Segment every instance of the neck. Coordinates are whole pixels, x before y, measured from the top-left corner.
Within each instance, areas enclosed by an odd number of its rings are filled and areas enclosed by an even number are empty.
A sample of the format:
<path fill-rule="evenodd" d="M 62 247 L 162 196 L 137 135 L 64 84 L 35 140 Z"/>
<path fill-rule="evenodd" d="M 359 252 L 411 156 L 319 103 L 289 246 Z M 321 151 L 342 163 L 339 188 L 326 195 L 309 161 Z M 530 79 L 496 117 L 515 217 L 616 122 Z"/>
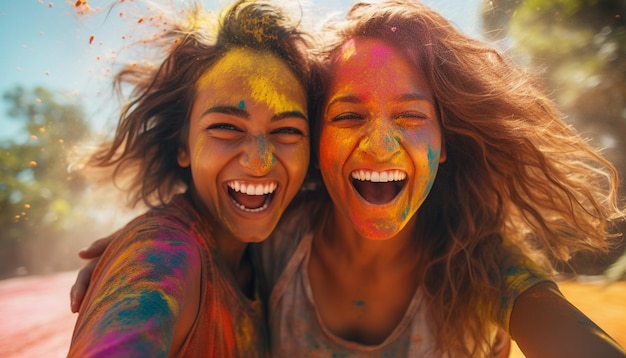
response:
<path fill-rule="evenodd" d="M 218 229 L 213 231 L 214 238 L 219 254 L 226 263 L 232 273 L 237 277 L 241 269 L 249 264 L 245 254 L 248 244 L 240 241 L 235 237 L 231 235 L 225 234 Z"/>
<path fill-rule="evenodd" d="M 240 277 L 242 271 L 249 267 L 249 260 L 244 256 L 248 243 L 240 241 L 232 232 L 223 226 L 215 219 L 208 219 L 213 217 L 205 208 L 200 200 L 192 189 L 190 196 L 192 203 L 200 215 L 211 222 L 211 235 L 215 243 L 216 247 L 221 259 L 229 269 L 235 278 Z"/>
<path fill-rule="evenodd" d="M 247 252 L 248 243 L 242 242 L 232 235 L 229 230 L 225 232 L 224 227 L 218 226 L 213 231 L 213 235 L 220 258 L 224 262 L 242 293 L 250 299 L 254 299 L 254 285 L 252 264 L 250 256 Z"/>

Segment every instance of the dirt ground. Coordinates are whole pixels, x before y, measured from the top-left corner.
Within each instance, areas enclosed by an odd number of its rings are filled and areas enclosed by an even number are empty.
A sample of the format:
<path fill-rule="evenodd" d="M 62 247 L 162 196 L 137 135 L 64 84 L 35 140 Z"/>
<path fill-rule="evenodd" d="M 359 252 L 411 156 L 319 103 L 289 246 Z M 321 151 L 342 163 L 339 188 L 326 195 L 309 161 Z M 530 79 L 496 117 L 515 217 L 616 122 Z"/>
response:
<path fill-rule="evenodd" d="M 55 275 L 9 279 L 0 281 L 0 357 L 9 358 L 44 357 L 54 358 L 66 357 L 76 316 L 69 312 L 69 290 L 76 276 L 75 271 Z M 559 286 L 566 297 L 623 346 L 626 347 L 626 282 L 620 282 L 606 287 L 597 283 L 563 282 Z M 525 357 L 515 345 L 510 357 L 514 358 Z"/>
<path fill-rule="evenodd" d="M 559 287 L 564 296 L 618 342 L 622 347 L 626 347 L 626 281 L 619 282 L 606 286 L 598 282 L 588 282 L 588 283 L 569 281 L 559 282 Z M 518 347 L 514 345 L 511 353 L 510 358 L 518 358 L 525 357 L 521 352 Z"/>

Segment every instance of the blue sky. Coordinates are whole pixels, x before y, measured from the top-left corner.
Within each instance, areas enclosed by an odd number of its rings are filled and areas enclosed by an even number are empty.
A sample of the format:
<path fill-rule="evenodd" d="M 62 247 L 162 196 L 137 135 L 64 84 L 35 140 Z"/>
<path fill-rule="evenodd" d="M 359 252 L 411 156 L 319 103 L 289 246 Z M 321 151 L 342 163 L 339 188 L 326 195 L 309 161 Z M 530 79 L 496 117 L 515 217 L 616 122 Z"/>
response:
<path fill-rule="evenodd" d="M 86 21 L 79 21 L 69 0 L 4 0 L 0 4 L 0 94 L 19 85 L 27 89 L 42 86 L 82 105 L 94 128 L 101 129 L 107 124 L 111 125 L 116 107 L 112 105 L 110 78 L 106 75 L 114 54 L 123 47 L 124 23 L 115 16 L 107 18 L 91 18 Z M 478 36 L 479 28 L 478 8 L 482 0 L 425 0 L 424 2 L 437 10 L 466 32 Z M 7 118 L 5 100 L 0 100 L 0 145 L 9 139 L 24 140 L 28 135 L 24 133 L 24 139 L 17 135 L 20 124 Z M 346 10 L 355 0 L 305 0 L 323 10 Z M 204 0 L 208 9 L 217 9 L 229 1 L 219 0 Z M 92 7 L 110 4 L 111 0 L 89 0 Z M 96 35 L 92 44 L 88 43 L 91 35 Z"/>

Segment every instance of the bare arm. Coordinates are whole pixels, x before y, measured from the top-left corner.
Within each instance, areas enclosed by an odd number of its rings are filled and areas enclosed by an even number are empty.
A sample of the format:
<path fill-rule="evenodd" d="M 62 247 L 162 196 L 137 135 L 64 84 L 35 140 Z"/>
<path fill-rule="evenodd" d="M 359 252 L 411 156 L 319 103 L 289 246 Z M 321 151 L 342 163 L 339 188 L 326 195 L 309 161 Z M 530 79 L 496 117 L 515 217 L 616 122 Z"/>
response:
<path fill-rule="evenodd" d="M 563 296 L 555 285 L 549 282 L 543 282 L 529 289 L 518 297 L 514 305 L 510 323 L 510 330 L 511 334 L 524 354 L 529 358 L 550 357 L 566 357 L 570 358 L 581 357 L 626 357 L 626 351 L 621 347 L 607 334 L 567 300 Z"/>

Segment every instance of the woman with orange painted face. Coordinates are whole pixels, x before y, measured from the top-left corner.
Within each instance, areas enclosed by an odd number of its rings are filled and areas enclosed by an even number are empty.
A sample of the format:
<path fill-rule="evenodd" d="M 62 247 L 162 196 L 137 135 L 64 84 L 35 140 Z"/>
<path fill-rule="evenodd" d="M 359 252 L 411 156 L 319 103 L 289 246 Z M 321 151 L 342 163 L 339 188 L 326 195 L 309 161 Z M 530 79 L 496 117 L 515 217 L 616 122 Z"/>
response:
<path fill-rule="evenodd" d="M 123 112 L 113 141 L 92 156 L 88 165 L 115 169 L 116 178 L 130 178 L 130 193 L 135 201 L 143 200 L 151 209 L 111 236 L 115 238 L 96 267 L 77 320 L 69 353 L 69 357 L 263 357 L 269 355 L 266 320 L 248 245 L 266 240 L 304 181 L 309 162 L 309 122 L 307 88 L 311 71 L 306 53 L 307 39 L 281 10 L 268 3 L 244 1 L 236 3 L 223 13 L 215 41 L 208 39 L 205 26 L 214 24 L 200 7 L 191 10 L 188 27 L 178 23 L 164 38 L 173 45 L 159 68 L 146 70 L 137 66 L 130 66 L 119 73 L 116 83 L 134 85 L 133 99 Z"/>
<path fill-rule="evenodd" d="M 287 211 L 277 231 L 263 245 L 263 264 L 270 287 L 269 317 L 273 356 L 290 357 L 306 352 L 311 356 L 378 357 L 508 357 L 511 335 L 527 357 L 625 357 L 623 349 L 561 295 L 549 274 L 521 253 L 540 255 L 561 268 L 573 253 L 580 250 L 603 252 L 614 242 L 610 223 L 625 220 L 626 212 L 617 205 L 617 170 L 570 128 L 532 77 L 493 48 L 462 34 L 440 15 L 414 0 L 389 0 L 372 3 L 360 2 L 352 7 L 345 21 L 331 24 L 319 52 L 329 71 L 318 111 L 318 127 L 314 132 L 316 161 L 324 184 L 301 212 Z"/>
<path fill-rule="evenodd" d="M 316 101 L 319 121 L 313 132 L 316 161 L 324 186 L 310 187 L 297 197 L 270 238 L 260 245 L 261 265 L 266 284 L 273 356 L 470 357 L 508 356 L 511 334 L 528 357 L 553 357 L 624 356 L 623 349 L 562 297 L 550 276 L 522 253 L 539 254 L 560 263 L 577 250 L 603 251 L 610 246 L 608 221 L 624 219 L 624 211 L 616 206 L 617 179 L 614 168 L 563 122 L 560 114 L 529 76 L 497 51 L 456 31 L 442 16 L 415 1 L 389 0 L 375 3 L 358 3 L 351 9 L 345 22 L 332 23 L 319 54 L 327 69 L 324 91 Z M 80 275 L 74 294 L 85 284 Z M 98 253 L 97 247 L 84 252 L 88 256 Z"/>

